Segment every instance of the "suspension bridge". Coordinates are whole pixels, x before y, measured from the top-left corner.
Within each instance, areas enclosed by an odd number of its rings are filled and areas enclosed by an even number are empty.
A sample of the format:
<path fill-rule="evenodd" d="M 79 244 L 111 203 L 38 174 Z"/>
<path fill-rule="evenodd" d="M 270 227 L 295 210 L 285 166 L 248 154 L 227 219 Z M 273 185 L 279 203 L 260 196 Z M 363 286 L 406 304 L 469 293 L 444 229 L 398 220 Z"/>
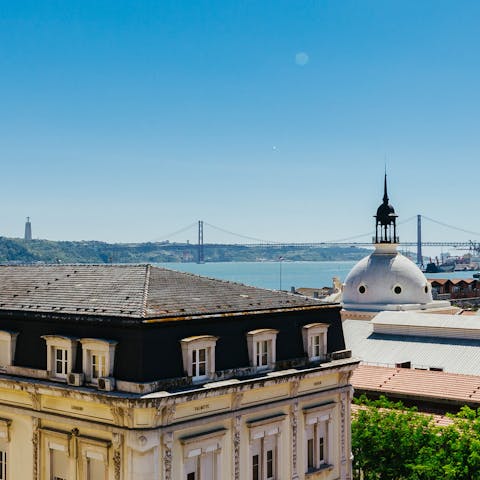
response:
<path fill-rule="evenodd" d="M 197 262 L 204 263 L 204 245 L 228 245 L 258 247 L 302 247 L 309 248 L 333 246 L 356 246 L 361 247 L 372 246 L 373 231 L 349 237 L 331 240 L 307 242 L 288 242 L 262 239 L 235 232 L 200 220 L 154 240 L 156 242 L 161 242 L 168 246 L 173 238 L 195 229 L 197 234 Z M 431 218 L 424 215 L 419 214 L 403 220 L 396 225 L 403 225 L 416 220 L 417 226 L 417 239 L 409 241 L 400 241 L 399 246 L 404 247 L 415 247 L 419 264 L 423 263 L 422 247 L 451 247 L 461 250 L 469 251 L 480 255 L 480 242 L 476 240 L 446 241 L 422 241 L 422 225 L 423 219 L 453 231 L 471 235 L 475 238 L 480 238 L 480 233 L 451 225 Z M 214 231 L 234 237 L 236 241 L 228 243 L 209 243 L 205 241 L 205 227 Z M 173 242 L 172 245 L 178 245 L 179 242 Z"/>

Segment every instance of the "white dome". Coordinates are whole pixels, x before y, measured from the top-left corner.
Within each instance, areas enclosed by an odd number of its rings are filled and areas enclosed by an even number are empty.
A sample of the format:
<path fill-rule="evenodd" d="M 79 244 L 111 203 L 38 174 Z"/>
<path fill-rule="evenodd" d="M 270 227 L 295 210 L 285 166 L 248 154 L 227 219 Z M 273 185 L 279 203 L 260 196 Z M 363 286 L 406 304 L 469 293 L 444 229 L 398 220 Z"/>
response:
<path fill-rule="evenodd" d="M 407 309 L 425 307 L 433 302 L 430 285 L 421 270 L 410 260 L 397 252 L 394 246 L 378 245 L 374 253 L 358 262 L 353 268 L 346 278 L 343 293 L 343 301 L 345 310 L 368 310 L 403 309 L 402 305 Z"/>

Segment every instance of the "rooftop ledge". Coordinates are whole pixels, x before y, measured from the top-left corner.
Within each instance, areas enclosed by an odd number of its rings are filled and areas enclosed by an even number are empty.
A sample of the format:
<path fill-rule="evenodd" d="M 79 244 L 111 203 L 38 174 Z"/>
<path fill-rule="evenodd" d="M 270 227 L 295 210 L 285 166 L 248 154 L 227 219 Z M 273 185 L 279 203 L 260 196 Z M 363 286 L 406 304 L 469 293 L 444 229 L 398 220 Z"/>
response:
<path fill-rule="evenodd" d="M 16 366 L 7 367 L 0 375 L 0 379 L 44 385 L 56 388 L 62 391 L 66 388 L 72 392 L 101 394 L 111 396 L 122 397 L 158 398 L 198 391 L 205 391 L 209 389 L 227 388 L 237 385 L 259 381 L 274 381 L 300 374 L 308 374 L 309 372 L 333 369 L 352 364 L 358 364 L 360 360 L 352 357 L 350 349 L 336 352 L 332 352 L 323 361 L 310 362 L 306 359 L 300 359 L 289 361 L 277 362 L 275 369 L 258 371 L 252 367 L 216 372 L 215 377 L 209 381 L 201 383 L 194 383 L 191 377 L 181 377 L 142 383 L 116 380 L 116 391 L 102 391 L 92 385 L 73 386 L 67 385 L 63 379 L 54 379 L 49 376 L 49 372 L 45 370 Z"/>

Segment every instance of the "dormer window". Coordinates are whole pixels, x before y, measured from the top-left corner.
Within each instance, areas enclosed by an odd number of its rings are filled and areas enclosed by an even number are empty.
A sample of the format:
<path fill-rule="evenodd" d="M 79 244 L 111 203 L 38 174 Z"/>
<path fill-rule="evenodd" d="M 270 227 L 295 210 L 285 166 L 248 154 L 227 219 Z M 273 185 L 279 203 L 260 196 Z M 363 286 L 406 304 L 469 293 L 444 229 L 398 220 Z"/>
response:
<path fill-rule="evenodd" d="M 99 378 L 109 377 L 113 376 L 115 353 L 117 342 L 112 340 L 86 338 L 80 340 L 82 345 L 83 359 L 83 371 L 86 381 L 92 383 L 97 384 Z"/>
<path fill-rule="evenodd" d="M 278 333 L 278 330 L 272 329 L 257 329 L 259 330 L 254 330 L 247 333 L 247 343 L 250 362 L 250 365 L 260 370 L 274 368 L 276 360 L 276 337 Z"/>
<path fill-rule="evenodd" d="M 192 377 L 193 381 L 203 381 L 213 377 L 215 372 L 215 348 L 218 338 L 210 335 L 203 335 L 199 336 L 194 336 L 182 339 L 181 343 L 184 371 L 187 376 Z"/>
<path fill-rule="evenodd" d="M 57 379 L 66 379 L 67 375 L 75 368 L 75 364 L 77 345 L 77 339 L 71 337 L 55 335 L 45 335 L 41 337 L 46 341 L 47 347 L 47 369 L 50 373 L 50 377 Z"/>
<path fill-rule="evenodd" d="M 321 360 L 326 356 L 327 350 L 327 333 L 329 326 L 328 324 L 318 323 L 314 323 L 303 326 L 302 333 L 304 350 L 310 361 L 316 361 Z"/>
<path fill-rule="evenodd" d="M 0 330 L 0 370 L 2 370 L 9 366 L 13 365 L 15 355 L 16 341 L 18 334 L 19 333 L 15 332 L 4 330 Z"/>

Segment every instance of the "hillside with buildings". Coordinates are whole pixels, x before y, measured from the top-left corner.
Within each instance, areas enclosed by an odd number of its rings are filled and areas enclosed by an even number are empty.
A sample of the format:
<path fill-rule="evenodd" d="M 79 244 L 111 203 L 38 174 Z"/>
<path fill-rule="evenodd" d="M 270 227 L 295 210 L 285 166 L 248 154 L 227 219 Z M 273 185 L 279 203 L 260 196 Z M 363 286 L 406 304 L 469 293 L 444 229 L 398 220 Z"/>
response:
<path fill-rule="evenodd" d="M 197 246 L 193 244 L 161 242 L 133 243 L 126 244 L 120 243 L 109 243 L 97 241 L 67 241 L 29 240 L 0 237 L 0 263 L 34 263 L 38 262 L 55 263 L 131 263 L 194 262 L 197 258 Z M 341 247 L 332 246 L 318 247 L 251 246 L 240 245 L 204 244 L 204 259 L 208 262 L 251 261 L 275 261 L 282 256 L 284 260 L 297 261 L 315 261 L 358 260 L 370 252 L 366 249 L 353 246 Z"/>

